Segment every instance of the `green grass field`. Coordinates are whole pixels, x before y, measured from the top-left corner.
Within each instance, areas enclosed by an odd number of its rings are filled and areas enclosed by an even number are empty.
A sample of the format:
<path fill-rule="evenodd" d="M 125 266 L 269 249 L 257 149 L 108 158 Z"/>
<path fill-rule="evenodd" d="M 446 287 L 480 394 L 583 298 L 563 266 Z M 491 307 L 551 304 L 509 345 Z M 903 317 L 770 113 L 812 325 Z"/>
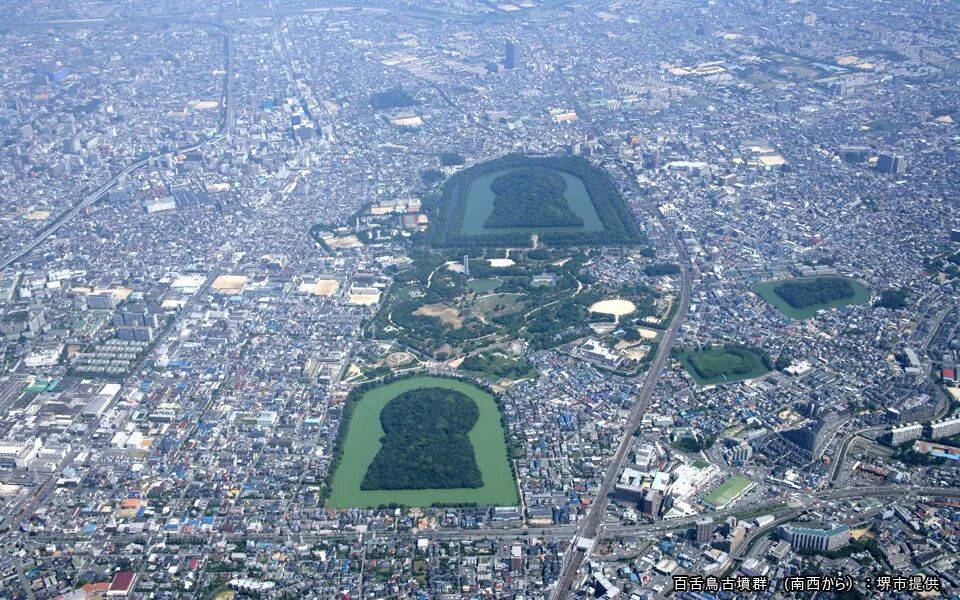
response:
<path fill-rule="evenodd" d="M 760 283 L 753 288 L 756 293 L 782 313 L 794 319 L 803 320 L 813 317 L 820 310 L 850 305 L 860 305 L 868 303 L 871 297 L 870 290 L 854 279 L 848 278 L 853 287 L 855 292 L 853 297 L 840 299 L 828 303 L 816 304 L 802 308 L 797 308 L 792 306 L 775 292 L 775 288 L 786 280 L 777 280 Z"/>
<path fill-rule="evenodd" d="M 468 289 L 479 294 L 491 292 L 504 283 L 501 280 L 493 278 L 484 278 L 482 279 L 476 279 L 470 280 L 467 284 Z"/>
<path fill-rule="evenodd" d="M 524 295 L 516 293 L 500 293 L 498 294 L 492 294 L 478 298 L 474 304 L 475 310 L 486 317 L 494 316 L 496 313 L 493 309 L 498 306 L 502 306 L 504 310 L 511 310 L 519 302 L 523 300 Z"/>
<path fill-rule="evenodd" d="M 331 494 L 326 505 L 332 508 L 365 508 L 394 503 L 410 506 L 428 506 L 435 504 L 476 503 L 482 505 L 516 505 L 518 500 L 515 482 L 508 460 L 499 411 L 493 396 L 468 382 L 436 377 L 423 376 L 401 380 L 372 389 L 359 400 L 352 416 L 344 443 L 342 459 L 333 479 Z M 476 402 L 479 410 L 479 418 L 469 435 L 483 479 L 483 485 L 478 488 L 404 490 L 360 490 L 360 484 L 368 468 L 380 449 L 380 440 L 384 434 L 379 417 L 381 411 L 390 400 L 403 392 L 423 387 L 439 387 L 462 392 Z"/>
<path fill-rule="evenodd" d="M 750 487 L 754 483 L 747 478 L 734 474 L 704 498 L 704 503 L 716 507 L 724 507 Z"/>
<path fill-rule="evenodd" d="M 745 351 L 745 357 L 732 353 L 724 348 L 711 348 L 703 350 L 681 353 L 678 357 L 682 365 L 693 378 L 701 385 L 709 385 L 755 378 L 765 374 L 770 370 L 763 361 L 763 355 L 758 352 L 742 349 L 735 349 L 739 351 Z"/>

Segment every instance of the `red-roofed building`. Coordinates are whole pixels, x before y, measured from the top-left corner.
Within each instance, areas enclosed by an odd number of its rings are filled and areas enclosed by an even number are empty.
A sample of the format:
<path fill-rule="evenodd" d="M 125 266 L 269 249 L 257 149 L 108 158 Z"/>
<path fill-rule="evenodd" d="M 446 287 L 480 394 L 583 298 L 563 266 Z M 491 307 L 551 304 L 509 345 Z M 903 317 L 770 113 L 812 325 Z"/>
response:
<path fill-rule="evenodd" d="M 956 371 L 954 368 L 946 367 L 942 369 L 942 378 L 946 380 L 957 382 Z"/>
<path fill-rule="evenodd" d="M 130 594 L 134 586 L 136 578 L 136 573 L 129 571 L 120 571 L 114 578 L 107 593 L 108 597 L 124 597 Z"/>

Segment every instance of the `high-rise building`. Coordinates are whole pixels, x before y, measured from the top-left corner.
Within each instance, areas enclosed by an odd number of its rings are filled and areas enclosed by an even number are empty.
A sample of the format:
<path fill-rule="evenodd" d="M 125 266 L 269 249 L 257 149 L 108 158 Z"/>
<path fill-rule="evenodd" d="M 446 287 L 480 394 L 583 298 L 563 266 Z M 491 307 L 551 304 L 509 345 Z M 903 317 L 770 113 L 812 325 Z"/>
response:
<path fill-rule="evenodd" d="M 737 465 L 745 464 L 750 458 L 753 452 L 752 447 L 748 444 L 743 442 L 734 446 L 724 449 L 722 453 L 728 464 Z"/>
<path fill-rule="evenodd" d="M 513 572 L 518 572 L 522 570 L 523 566 L 523 549 L 519 544 L 511 546 L 510 570 Z"/>
<path fill-rule="evenodd" d="M 96 310 L 108 310 L 116 307 L 116 297 L 110 290 L 105 292 L 91 293 L 86 296 L 87 304 L 88 308 Z"/>
<path fill-rule="evenodd" d="M 505 68 L 510 69 L 514 69 L 516 62 L 516 49 L 514 44 L 512 40 L 507 40 L 505 43 L 505 54 L 503 63 Z"/>
<path fill-rule="evenodd" d="M 826 441 L 827 428 L 824 421 L 819 419 L 801 428 L 787 431 L 783 433 L 784 437 L 798 446 L 803 449 L 813 453 Z"/>
<path fill-rule="evenodd" d="M 955 435 L 960 432 L 960 417 L 953 417 L 930 423 L 928 427 L 929 431 L 928 436 L 932 439 L 938 439 Z"/>
<path fill-rule="evenodd" d="M 614 492 L 614 497 L 625 502 L 629 502 L 637 504 L 641 508 L 641 512 L 645 512 L 642 508 L 642 503 L 644 499 L 644 489 L 638 485 L 620 484 L 615 487 Z"/>
<path fill-rule="evenodd" d="M 657 516 L 660 512 L 663 505 L 663 495 L 661 491 L 656 489 L 647 489 L 644 493 L 640 502 L 639 507 L 642 514 Z"/>
<path fill-rule="evenodd" d="M 125 307 L 114 315 L 113 322 L 114 326 L 147 326 L 155 329 L 159 327 L 161 320 L 161 310 L 156 305 L 136 304 L 132 304 Z"/>
<path fill-rule="evenodd" d="M 902 155 L 891 153 L 880 153 L 876 166 L 876 169 L 880 172 L 898 174 L 904 173 L 906 168 L 906 158 Z"/>
<path fill-rule="evenodd" d="M 915 423 L 891 429 L 888 434 L 888 439 L 891 446 L 897 446 L 909 441 L 918 439 L 921 435 L 923 431 L 923 426 L 919 423 Z"/>
<path fill-rule="evenodd" d="M 697 543 L 706 543 L 712 538 L 714 530 L 714 523 L 712 518 L 706 517 L 696 521 L 695 532 L 695 539 Z"/>
<path fill-rule="evenodd" d="M 464 254 L 463 258 L 463 262 L 464 274 L 468 277 L 470 276 L 469 255 Z"/>
<path fill-rule="evenodd" d="M 116 335 L 118 339 L 129 341 L 137 341 L 152 342 L 154 338 L 154 331 L 151 327 L 137 326 L 122 326 L 116 328 Z"/>

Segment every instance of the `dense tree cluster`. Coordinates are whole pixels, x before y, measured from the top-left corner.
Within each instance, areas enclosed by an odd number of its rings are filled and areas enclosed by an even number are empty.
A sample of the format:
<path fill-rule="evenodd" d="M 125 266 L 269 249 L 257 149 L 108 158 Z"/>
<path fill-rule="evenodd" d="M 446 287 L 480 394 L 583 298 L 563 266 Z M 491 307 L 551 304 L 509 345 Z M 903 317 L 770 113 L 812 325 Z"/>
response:
<path fill-rule="evenodd" d="M 421 179 L 424 183 L 428 185 L 432 185 L 438 183 L 443 180 L 445 176 L 441 171 L 434 169 L 428 169 L 420 172 Z"/>
<path fill-rule="evenodd" d="M 674 275 L 680 273 L 680 268 L 678 265 L 670 263 L 657 263 L 646 266 L 644 269 L 645 274 L 652 277 L 670 275 Z"/>
<path fill-rule="evenodd" d="M 855 290 L 852 284 L 848 279 L 837 277 L 823 277 L 812 279 L 801 279 L 787 281 L 774 287 L 774 292 L 794 308 L 800 309 L 820 304 L 827 304 L 839 300 L 850 298 L 855 295 Z"/>
<path fill-rule="evenodd" d="M 783 349 L 777 358 L 774 364 L 775 368 L 782 371 L 789 367 L 792 363 L 792 358 L 788 349 Z"/>
<path fill-rule="evenodd" d="M 909 295 L 908 290 L 891 288 L 882 291 L 880 299 L 877 301 L 876 306 L 879 307 L 894 309 L 906 308 Z"/>
<path fill-rule="evenodd" d="M 440 194 L 424 197 L 423 206 L 430 218 L 431 225 L 423 239 L 427 243 L 440 247 L 476 248 L 481 247 L 521 247 L 530 245 L 529 232 L 500 232 L 475 235 L 463 235 L 461 231 L 471 185 L 476 178 L 502 169 L 536 167 L 570 173 L 582 180 L 603 226 L 603 231 L 587 232 L 574 230 L 544 231 L 539 233 L 540 242 L 550 246 L 602 246 L 629 245 L 642 242 L 643 238 L 637 227 L 635 218 L 608 173 L 581 157 L 565 156 L 539 157 L 511 154 L 500 158 L 475 165 L 452 175 L 444 184 Z"/>
<path fill-rule="evenodd" d="M 603 296 L 599 291 L 586 291 L 577 296 L 564 299 L 556 303 L 539 310 L 524 321 L 525 328 L 524 332 L 531 349 L 536 350 L 552 348 L 589 334 L 590 313 L 588 307 Z M 573 278 L 573 274 L 566 272 L 564 278 Z M 547 303 L 535 303 L 543 306 Z"/>
<path fill-rule="evenodd" d="M 902 461 L 909 466 L 933 466 L 946 464 L 947 458 L 941 457 L 918 451 L 914 448 L 914 442 L 909 442 L 898 447 L 892 458 Z"/>
<path fill-rule="evenodd" d="M 549 260 L 551 256 L 550 252 L 543 248 L 539 248 L 528 251 L 526 256 L 529 260 L 536 261 L 544 261 Z"/>
<path fill-rule="evenodd" d="M 463 370 L 487 374 L 496 378 L 511 379 L 520 379 L 528 377 L 534 374 L 535 370 L 525 358 L 510 358 L 498 353 L 490 352 L 480 352 L 466 357 L 459 367 Z"/>
<path fill-rule="evenodd" d="M 410 107 L 416 105 L 416 101 L 406 92 L 400 88 L 393 89 L 373 94 L 370 99 L 370 104 L 374 110 L 380 110 Z"/>
<path fill-rule="evenodd" d="M 464 164 L 465 160 L 463 156 L 458 153 L 454 152 L 443 152 L 440 156 L 441 164 L 444 166 L 456 166 Z"/>
<path fill-rule="evenodd" d="M 706 436 L 707 437 L 695 436 L 689 436 L 678 439 L 671 443 L 671 446 L 678 450 L 690 453 L 694 453 L 711 448 L 716 440 L 716 435 Z"/>
<path fill-rule="evenodd" d="M 466 288 L 467 279 L 464 275 L 444 269 L 435 273 L 429 286 L 413 297 L 395 291 L 375 320 L 381 331 L 391 324 L 402 329 L 404 342 L 422 352 L 434 353 L 447 343 L 462 347 L 470 341 L 496 332 L 496 327 L 481 320 L 473 313 L 460 311 L 454 308 Z M 419 309 L 429 305 L 442 305 L 452 308 L 458 316 L 459 325 L 428 314 L 416 314 Z M 432 269 L 420 268 L 419 264 L 415 268 L 402 273 L 407 281 L 418 281 L 425 284 Z M 427 264 L 435 265 L 436 255 L 431 255 Z"/>
<path fill-rule="evenodd" d="M 441 388 L 421 388 L 403 393 L 391 400 L 381 411 L 380 420 L 385 433 L 380 450 L 369 467 L 361 483 L 361 490 L 371 490 L 475 488 L 483 485 L 482 478 L 468 434 L 479 418 L 479 409 L 474 401 L 460 392 Z"/>
<path fill-rule="evenodd" d="M 387 300 L 368 326 L 368 330 L 381 337 L 397 339 L 405 347 L 419 354 L 447 358 L 454 354 L 469 353 L 495 341 L 489 336 L 535 338 L 534 347 L 553 347 L 557 341 L 576 334 L 585 335 L 589 316 L 584 308 L 605 296 L 585 291 L 574 298 L 580 308 L 571 310 L 569 297 L 578 286 L 578 274 L 587 258 L 585 253 L 562 251 L 567 259 L 562 265 L 532 264 L 516 254 L 518 264 L 505 267 L 491 267 L 485 258 L 503 257 L 503 252 L 453 247 L 442 251 L 413 249 L 414 266 L 397 274 Z M 461 260 L 464 254 L 471 254 L 471 276 L 478 278 L 496 278 L 500 283 L 496 291 L 504 299 L 487 301 L 478 311 L 474 295 L 468 291 L 468 278 L 448 269 L 434 270 L 446 260 Z M 531 276 L 545 272 L 558 276 L 556 286 L 531 286 Z M 445 308 L 439 305 L 415 315 L 422 306 L 443 304 L 447 309 L 447 314 L 456 317 L 460 324 L 423 313 Z M 536 310 L 529 318 L 525 316 L 538 306 L 551 305 L 543 310 Z M 540 258 L 556 258 L 549 251 Z M 532 322 L 534 333 L 525 329 Z M 558 315 L 569 317 L 569 321 L 558 319 Z M 453 347 L 454 353 L 450 355 L 448 344 Z M 509 294 L 520 294 L 515 298 L 508 298 Z"/>
<path fill-rule="evenodd" d="M 558 172 L 540 168 L 521 168 L 509 172 L 495 178 L 490 186 L 495 195 L 492 212 L 483 225 L 487 228 L 535 227 L 583 227 L 583 219 L 572 210 L 563 194 L 567 187 L 566 181 Z"/>

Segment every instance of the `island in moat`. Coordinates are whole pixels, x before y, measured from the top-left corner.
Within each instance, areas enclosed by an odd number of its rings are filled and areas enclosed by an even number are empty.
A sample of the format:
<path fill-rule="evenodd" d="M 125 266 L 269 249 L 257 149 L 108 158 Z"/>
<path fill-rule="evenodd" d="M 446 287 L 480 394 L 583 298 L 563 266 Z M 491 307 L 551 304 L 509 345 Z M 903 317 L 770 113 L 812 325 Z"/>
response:
<path fill-rule="evenodd" d="M 824 276 L 820 277 L 804 277 L 764 282 L 755 286 L 754 291 L 766 301 L 787 316 L 800 320 L 811 318 L 821 310 L 851 305 L 861 305 L 870 301 L 870 290 L 853 278 L 839 276 Z"/>
<path fill-rule="evenodd" d="M 390 506 L 479 505 L 515 505 L 518 500 L 515 480 L 509 462 L 501 415 L 494 395 L 470 382 L 446 377 L 416 375 L 388 382 L 356 386 L 346 399 L 325 493 L 329 495 L 326 505 L 333 508 Z"/>
<path fill-rule="evenodd" d="M 608 173 L 583 158 L 574 156 L 533 156 L 512 154 L 471 166 L 454 174 L 444 183 L 440 193 L 426 198 L 423 205 L 431 224 L 426 233 L 427 243 L 435 247 L 529 247 L 534 237 L 542 243 L 556 247 L 567 246 L 590 247 L 639 244 L 644 238 L 637 229 L 636 220 Z"/>

